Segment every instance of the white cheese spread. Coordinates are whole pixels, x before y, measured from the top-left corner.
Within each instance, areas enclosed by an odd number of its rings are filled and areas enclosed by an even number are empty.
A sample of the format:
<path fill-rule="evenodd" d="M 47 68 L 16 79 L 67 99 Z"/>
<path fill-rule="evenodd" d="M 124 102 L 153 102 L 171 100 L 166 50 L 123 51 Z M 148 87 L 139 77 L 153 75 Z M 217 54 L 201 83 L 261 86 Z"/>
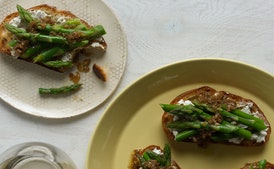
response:
<path fill-rule="evenodd" d="M 51 15 L 49 15 L 45 12 L 41 10 L 30 10 L 29 12 L 33 18 L 41 19 L 46 17 L 49 16 Z M 18 16 L 14 18 L 8 23 L 16 27 L 23 27 L 23 29 L 25 25 L 21 25 L 23 24 L 22 21 L 21 17 L 19 16 Z"/>
<path fill-rule="evenodd" d="M 18 27 L 21 22 L 21 20 L 20 16 L 14 18 L 8 23 L 16 27 Z"/>
<path fill-rule="evenodd" d="M 58 17 L 58 18 L 56 22 L 60 24 L 65 23 L 67 21 L 68 17 L 62 16 Z"/>
<path fill-rule="evenodd" d="M 30 10 L 29 12 L 33 18 L 41 19 L 46 17 L 51 15 L 48 15 L 45 11 L 39 10 Z"/>
<path fill-rule="evenodd" d="M 265 142 L 265 137 L 267 136 L 267 132 L 268 128 L 266 129 L 261 131 L 257 133 L 252 134 L 251 140 L 256 140 L 257 143 Z"/>
<path fill-rule="evenodd" d="M 73 57 L 71 53 L 67 52 L 62 56 L 61 60 L 64 61 L 72 61 Z"/>
<path fill-rule="evenodd" d="M 245 139 L 242 137 L 235 137 L 227 140 L 229 141 L 227 142 L 230 142 L 235 144 L 239 144 Z"/>
<path fill-rule="evenodd" d="M 178 133 L 178 131 L 174 130 L 172 130 L 172 133 L 175 137 Z"/>
<path fill-rule="evenodd" d="M 183 101 L 185 100 L 181 99 L 177 102 L 177 104 L 182 105 L 195 105 L 189 100 Z"/>
<path fill-rule="evenodd" d="M 163 155 L 163 153 L 160 149 L 154 148 L 152 151 L 157 154 L 159 155 Z"/>
<path fill-rule="evenodd" d="M 267 132 L 268 128 L 264 129 L 266 130 L 261 130 L 260 132 L 254 133 L 252 134 L 251 139 L 251 140 L 255 140 L 258 144 L 259 143 L 265 142 L 265 137 L 267 136 Z M 254 117 L 258 117 L 259 112 L 253 112 L 252 114 L 251 109 L 253 105 L 253 103 L 251 102 L 248 103 L 244 105 L 242 104 L 237 105 L 243 107 L 241 110 L 241 111 L 250 115 L 253 115 Z M 240 144 L 241 143 L 241 139 L 237 137 L 238 138 L 233 138 L 228 141 L 231 142 L 232 142 L 236 144 Z M 239 124 L 237 125 L 243 128 L 247 128 L 247 126 L 242 124 Z M 231 122 L 232 124 L 235 123 L 234 124 L 237 122 Z"/>
<path fill-rule="evenodd" d="M 92 44 L 91 42 L 91 47 L 94 48 L 98 48 L 102 50 L 102 51 L 106 50 L 104 46 L 98 42 L 93 42 Z"/>

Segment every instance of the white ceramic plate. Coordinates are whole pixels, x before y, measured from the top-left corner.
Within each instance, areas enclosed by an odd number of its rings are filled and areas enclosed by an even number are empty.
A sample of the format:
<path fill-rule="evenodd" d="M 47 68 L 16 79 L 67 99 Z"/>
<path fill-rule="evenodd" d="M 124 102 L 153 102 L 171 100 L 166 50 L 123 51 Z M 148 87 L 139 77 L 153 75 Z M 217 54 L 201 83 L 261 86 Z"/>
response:
<path fill-rule="evenodd" d="M 160 68 L 144 76 L 128 87 L 112 101 L 105 111 L 91 139 L 88 151 L 86 169 L 118 169 L 127 168 L 131 153 L 134 149 L 143 148 L 149 145 L 154 144 L 163 147 L 166 142 L 171 144 L 172 157 L 178 162 L 181 168 L 190 169 L 220 169 L 239 169 L 247 162 L 256 161 L 262 159 L 273 160 L 274 154 L 274 136 L 272 131 L 269 142 L 265 146 L 257 147 L 243 147 L 211 144 L 206 148 L 200 148 L 196 144 L 188 143 L 170 143 L 162 130 L 161 119 L 163 112 L 159 104 L 162 103 L 168 103 L 175 97 L 184 91 L 203 86 L 208 85 L 218 90 L 223 90 L 231 92 L 253 100 L 259 105 L 272 125 L 274 124 L 274 104 L 273 100 L 274 92 L 274 77 L 256 68 L 246 64 L 227 60 L 217 59 L 196 59 L 176 63 Z"/>
<path fill-rule="evenodd" d="M 41 97 L 38 93 L 38 87 L 58 87 L 71 84 L 68 74 L 62 74 L 49 70 L 37 65 L 32 65 L 23 61 L 15 60 L 0 54 L 0 97 L 7 103 L 23 112 L 33 115 L 48 118 L 61 118 L 70 117 L 82 114 L 91 110 L 105 101 L 114 91 L 116 89 L 123 74 L 126 62 L 127 54 L 127 49 L 126 38 L 119 22 L 111 10 L 100 0 L 73 0 L 69 1 L 59 0 L 41 0 L 37 1 L 33 0 L 28 0 L 10 1 L 0 0 L 0 20 L 2 21 L 6 15 L 16 11 L 16 4 L 20 4 L 25 8 L 47 3 L 46 4 L 57 7 L 58 9 L 69 10 L 77 16 L 83 19 L 92 25 L 100 24 L 104 26 L 107 33 L 104 37 L 108 45 L 107 52 L 101 57 L 92 58 L 91 66 L 96 63 L 102 66 L 106 71 L 108 75 L 107 82 L 104 83 L 96 77 L 92 71 L 86 74 L 82 73 L 80 83 L 83 83 L 81 90 L 69 95 L 57 97 Z"/>

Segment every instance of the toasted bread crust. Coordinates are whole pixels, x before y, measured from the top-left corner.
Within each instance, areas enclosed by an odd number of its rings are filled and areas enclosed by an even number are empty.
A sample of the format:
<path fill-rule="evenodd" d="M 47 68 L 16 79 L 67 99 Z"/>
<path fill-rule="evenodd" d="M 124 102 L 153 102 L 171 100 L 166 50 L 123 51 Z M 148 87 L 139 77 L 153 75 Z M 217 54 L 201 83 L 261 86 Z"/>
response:
<path fill-rule="evenodd" d="M 237 104 L 248 103 L 252 103 L 252 106 L 251 111 L 254 112 L 259 112 L 258 116 L 263 120 L 264 120 L 265 124 L 269 127 L 267 131 L 267 135 L 265 138 L 265 142 L 258 143 L 258 142 L 253 141 L 244 139 L 240 144 L 235 144 L 227 141 L 219 142 L 218 143 L 226 144 L 230 144 L 242 146 L 258 146 L 266 143 L 269 139 L 271 131 L 271 128 L 269 123 L 263 112 L 256 103 L 249 99 L 247 99 L 237 95 L 229 93 L 225 91 L 216 91 L 216 90 L 212 88 L 207 86 L 204 86 L 199 88 L 190 90 L 183 93 L 174 98 L 170 103 L 171 104 L 178 104 L 179 100 L 190 100 L 197 99 L 204 103 L 211 104 L 215 104 L 216 102 L 220 102 L 221 104 L 225 104 L 224 103 L 228 105 L 227 109 L 233 109 Z M 174 116 L 170 113 L 164 112 L 162 116 L 162 128 L 169 140 L 174 141 L 175 137 L 171 131 L 171 130 L 167 128 L 167 124 L 173 121 Z M 184 142 L 192 142 L 191 138 L 188 140 L 184 140 Z M 209 140 L 208 142 L 213 142 Z"/>
<path fill-rule="evenodd" d="M 6 29 L 4 25 L 20 15 L 17 11 L 6 16 L 0 25 L 0 33 L 1 31 L 0 38 L 0 52 L 9 56 L 12 56 L 11 52 L 11 48 L 9 45 L 9 43 L 14 35 L 7 30 Z M 53 16 L 60 17 L 66 17 L 71 19 L 75 18 L 79 18 L 78 17 L 69 11 L 64 10 L 60 10 L 53 6 L 50 6 L 46 4 L 42 4 L 42 5 L 35 6 L 28 9 L 26 10 L 32 10 L 36 11 L 37 10 L 41 10 Z M 103 36 L 100 40 L 94 39 L 96 40 L 90 41 L 89 45 L 95 42 L 100 44 L 104 49 L 104 51 L 107 47 L 107 44 L 104 39 Z M 102 48 L 97 48 L 88 46 L 89 53 L 95 53 L 102 52 Z M 85 21 L 80 18 L 82 24 L 86 25 L 87 28 L 92 28 L 92 25 L 90 25 Z M 47 67 L 47 68 L 55 70 L 56 71 L 63 72 L 67 69 L 61 68 L 51 68 Z M 30 60 L 21 58 L 22 57 L 15 57 L 15 58 L 27 61 L 27 62 L 31 62 Z M 72 51 L 73 57 L 75 57 L 75 51 Z M 80 49 L 82 50 L 88 47 L 84 47 Z M 44 66 L 46 66 L 42 64 L 36 63 L 34 63 Z M 80 51 L 78 48 L 76 52 Z M 77 59 L 71 59 L 74 61 Z"/>
<path fill-rule="evenodd" d="M 132 169 L 138 169 L 142 166 L 139 166 L 139 158 L 136 158 L 141 156 L 148 150 L 153 150 L 155 149 L 163 151 L 160 146 L 154 145 L 150 145 L 146 147 L 147 148 L 133 150 L 130 160 L 129 167 L 127 168 Z M 170 167 L 166 167 L 166 169 L 181 169 L 175 160 L 174 161 L 172 158 Z"/>

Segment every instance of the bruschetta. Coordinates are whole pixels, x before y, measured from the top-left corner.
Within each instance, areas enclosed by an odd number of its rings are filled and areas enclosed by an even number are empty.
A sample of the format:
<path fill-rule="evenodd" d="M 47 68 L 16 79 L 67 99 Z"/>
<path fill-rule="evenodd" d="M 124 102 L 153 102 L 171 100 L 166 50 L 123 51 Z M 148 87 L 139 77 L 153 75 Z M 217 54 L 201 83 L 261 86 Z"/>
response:
<path fill-rule="evenodd" d="M 73 66 L 73 65 L 77 60 L 78 53 L 94 53 L 103 52 L 107 49 L 107 44 L 102 36 L 107 33 L 102 25 L 96 25 L 94 26 L 89 24 L 72 13 L 70 11 L 60 10 L 55 7 L 43 4 L 26 9 L 19 5 L 17 5 L 17 12 L 12 13 L 4 18 L 0 25 L 0 52 L 6 55 L 14 58 L 41 65 L 47 68 L 60 72 L 64 72 Z"/>
<path fill-rule="evenodd" d="M 265 144 L 269 139 L 271 131 L 271 126 L 264 113 L 257 104 L 250 99 L 244 98 L 226 91 L 218 91 L 208 86 L 204 86 L 199 88 L 194 89 L 184 92 L 176 97 L 168 104 L 160 104 L 164 112 L 162 116 L 162 128 L 167 137 L 171 140 L 179 142 L 189 142 L 196 143 L 201 146 L 205 145 L 208 143 L 215 143 L 230 144 L 244 146 L 257 146 Z"/>

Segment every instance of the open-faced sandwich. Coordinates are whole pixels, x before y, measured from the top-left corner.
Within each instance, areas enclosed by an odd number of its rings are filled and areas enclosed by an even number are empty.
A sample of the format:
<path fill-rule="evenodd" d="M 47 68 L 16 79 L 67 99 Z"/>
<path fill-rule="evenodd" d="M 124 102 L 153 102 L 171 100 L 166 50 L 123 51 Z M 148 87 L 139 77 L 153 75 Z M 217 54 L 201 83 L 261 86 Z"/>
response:
<path fill-rule="evenodd" d="M 133 151 L 130 160 L 129 169 L 180 169 L 180 168 L 176 162 L 171 158 L 171 152 L 170 148 L 168 144 L 166 144 L 163 150 L 161 147 L 155 145 L 151 145 L 145 148 L 141 149 L 137 149 Z"/>
<path fill-rule="evenodd" d="M 98 25 L 94 26 L 90 25 L 85 21 L 79 18 L 70 12 L 69 11 L 59 10 L 55 7 L 54 7 L 45 4 L 26 9 L 19 5 L 17 5 L 17 12 L 11 14 L 5 17 L 0 26 L 0 52 L 14 58 L 41 65 L 48 68 L 61 72 L 63 72 L 72 67 L 76 60 L 77 55 L 85 50 L 89 53 L 101 52 L 106 50 L 107 44 L 102 36 L 106 33 L 102 25 Z"/>
<path fill-rule="evenodd" d="M 192 142 L 202 146 L 208 143 L 217 143 L 230 144 L 244 146 L 257 146 L 265 144 L 269 139 L 271 131 L 270 125 L 265 115 L 258 105 L 251 100 L 225 91 L 217 91 L 209 86 L 204 86 L 199 88 L 184 92 L 173 99 L 170 104 L 161 104 L 161 106 L 164 111 L 162 118 L 162 126 L 164 131 L 169 139 L 179 142 Z"/>
<path fill-rule="evenodd" d="M 251 163 L 247 163 L 240 169 L 274 169 L 274 164 L 271 163 L 264 159 L 262 160 Z"/>

